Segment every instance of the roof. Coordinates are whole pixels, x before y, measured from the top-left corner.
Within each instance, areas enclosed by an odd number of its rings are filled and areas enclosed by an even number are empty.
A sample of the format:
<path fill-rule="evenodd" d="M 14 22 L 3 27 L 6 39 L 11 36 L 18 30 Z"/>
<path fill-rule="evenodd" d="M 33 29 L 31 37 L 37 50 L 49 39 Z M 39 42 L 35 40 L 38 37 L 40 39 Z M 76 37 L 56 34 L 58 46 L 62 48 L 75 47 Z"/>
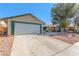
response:
<path fill-rule="evenodd" d="M 36 19 L 44 24 L 46 24 L 41 20 L 39 19 L 35 16 L 30 13 L 26 13 L 28 14 L 25 14 L 14 16 L 3 18 L 1 19 L 4 20 L 14 18 L 23 16 L 30 15 L 34 17 Z"/>

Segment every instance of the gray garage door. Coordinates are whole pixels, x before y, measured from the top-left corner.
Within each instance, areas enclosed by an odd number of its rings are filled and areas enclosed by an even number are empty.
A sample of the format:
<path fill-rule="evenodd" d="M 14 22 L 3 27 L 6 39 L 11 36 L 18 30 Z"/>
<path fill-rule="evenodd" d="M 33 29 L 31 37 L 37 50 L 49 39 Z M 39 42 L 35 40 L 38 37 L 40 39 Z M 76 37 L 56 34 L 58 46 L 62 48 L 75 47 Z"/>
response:
<path fill-rule="evenodd" d="M 27 23 L 21 23 L 15 22 L 14 31 L 14 35 L 20 35 L 33 34 L 39 34 L 41 31 L 41 27 L 40 26 L 42 25 L 37 24 L 33 24 L 29 23 L 31 24 Z"/>

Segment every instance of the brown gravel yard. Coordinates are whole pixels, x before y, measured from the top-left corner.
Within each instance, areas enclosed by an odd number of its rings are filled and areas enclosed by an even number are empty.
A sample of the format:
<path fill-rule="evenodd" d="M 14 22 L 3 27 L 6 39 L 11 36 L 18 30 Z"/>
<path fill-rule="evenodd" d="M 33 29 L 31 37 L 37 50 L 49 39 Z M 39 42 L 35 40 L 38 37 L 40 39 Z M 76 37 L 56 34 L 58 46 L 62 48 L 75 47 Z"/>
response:
<path fill-rule="evenodd" d="M 0 37 L 0 55 L 3 56 L 9 56 L 10 55 L 13 42 L 13 36 L 2 36 L 4 37 Z"/>
<path fill-rule="evenodd" d="M 57 39 L 60 40 L 61 40 L 68 43 L 73 44 L 79 41 L 79 35 L 78 34 L 68 33 L 63 33 L 65 34 L 53 35 L 52 37 Z"/>

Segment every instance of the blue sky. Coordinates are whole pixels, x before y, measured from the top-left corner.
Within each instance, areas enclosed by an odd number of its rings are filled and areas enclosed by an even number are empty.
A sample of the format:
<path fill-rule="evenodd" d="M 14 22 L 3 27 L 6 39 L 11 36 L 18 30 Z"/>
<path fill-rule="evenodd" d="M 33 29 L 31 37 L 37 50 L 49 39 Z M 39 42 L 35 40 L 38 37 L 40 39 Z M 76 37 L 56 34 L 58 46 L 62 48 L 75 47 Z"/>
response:
<path fill-rule="evenodd" d="M 53 6 L 53 4 L 51 3 L 15 3 L 17 4 L 13 3 L 3 3 L 5 4 L 1 3 L 3 4 L 0 3 L 0 17 L 2 18 L 6 17 L 19 15 L 27 13 L 31 13 L 32 14 L 43 21 L 47 24 L 51 23 L 50 22 L 51 17 L 50 12 L 50 11 Z"/>

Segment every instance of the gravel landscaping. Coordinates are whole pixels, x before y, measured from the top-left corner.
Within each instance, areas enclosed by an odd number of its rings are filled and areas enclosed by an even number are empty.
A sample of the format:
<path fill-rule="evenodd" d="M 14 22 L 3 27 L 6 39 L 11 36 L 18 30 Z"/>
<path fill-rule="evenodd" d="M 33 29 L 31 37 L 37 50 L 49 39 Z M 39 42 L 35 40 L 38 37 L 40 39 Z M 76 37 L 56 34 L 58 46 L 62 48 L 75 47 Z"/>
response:
<path fill-rule="evenodd" d="M 13 36 L 2 36 L 4 37 L 0 37 L 0 55 L 3 56 L 8 56 L 12 53 L 11 52 L 13 41 Z"/>
<path fill-rule="evenodd" d="M 73 44 L 74 44 L 79 41 L 79 35 L 72 33 L 65 33 L 67 34 L 63 33 L 65 34 L 53 35 L 51 36 L 54 38 L 55 38 L 59 40 L 61 40 L 68 43 Z"/>

